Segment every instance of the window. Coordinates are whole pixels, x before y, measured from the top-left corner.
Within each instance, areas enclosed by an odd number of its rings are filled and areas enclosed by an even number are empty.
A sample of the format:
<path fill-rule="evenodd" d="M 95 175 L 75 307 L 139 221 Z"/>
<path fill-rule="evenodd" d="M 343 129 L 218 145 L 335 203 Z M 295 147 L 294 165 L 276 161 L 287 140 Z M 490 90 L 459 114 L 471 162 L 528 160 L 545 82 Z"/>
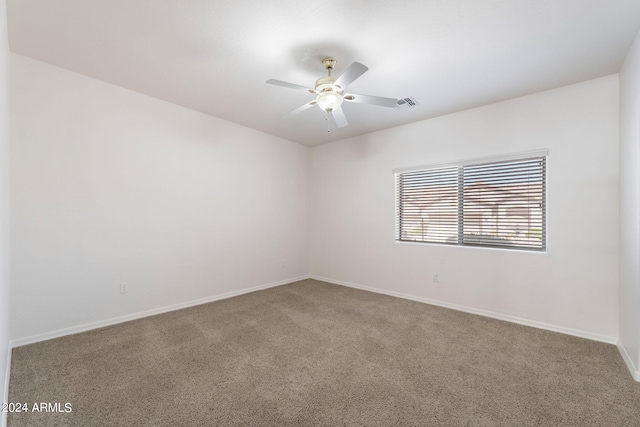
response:
<path fill-rule="evenodd" d="M 515 249 L 546 250 L 546 151 L 495 159 L 470 161 L 395 172 L 397 189 L 397 220 L 396 241 L 419 242 Z"/>

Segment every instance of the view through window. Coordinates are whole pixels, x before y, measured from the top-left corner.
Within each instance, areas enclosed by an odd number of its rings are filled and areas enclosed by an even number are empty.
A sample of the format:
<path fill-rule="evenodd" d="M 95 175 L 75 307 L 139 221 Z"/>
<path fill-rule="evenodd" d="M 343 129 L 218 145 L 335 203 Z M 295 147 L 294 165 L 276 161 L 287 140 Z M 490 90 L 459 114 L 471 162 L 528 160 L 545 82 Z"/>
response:
<path fill-rule="evenodd" d="M 497 247 L 517 249 L 546 250 L 546 155 L 498 161 L 484 161 L 480 163 L 420 169 L 396 174 L 397 186 L 397 241 L 403 241 Z"/>

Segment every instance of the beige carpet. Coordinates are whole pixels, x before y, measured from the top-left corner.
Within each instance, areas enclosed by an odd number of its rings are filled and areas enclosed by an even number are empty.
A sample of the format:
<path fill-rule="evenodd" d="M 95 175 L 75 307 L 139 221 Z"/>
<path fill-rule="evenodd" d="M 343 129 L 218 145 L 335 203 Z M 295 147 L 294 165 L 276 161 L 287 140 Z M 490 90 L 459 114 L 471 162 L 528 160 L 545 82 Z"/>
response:
<path fill-rule="evenodd" d="M 614 346 L 312 280 L 304 281 L 195 307 L 14 349 L 10 388 L 10 402 L 46 402 L 71 403 L 72 413 L 9 413 L 9 426 L 427 426 L 640 426 L 640 383 L 634 382 Z"/>

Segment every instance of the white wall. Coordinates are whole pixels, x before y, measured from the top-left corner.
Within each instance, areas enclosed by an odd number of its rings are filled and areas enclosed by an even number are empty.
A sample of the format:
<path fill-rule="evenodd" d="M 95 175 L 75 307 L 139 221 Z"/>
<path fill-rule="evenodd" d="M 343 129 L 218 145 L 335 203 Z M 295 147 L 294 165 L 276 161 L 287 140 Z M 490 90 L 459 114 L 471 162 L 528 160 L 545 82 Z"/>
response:
<path fill-rule="evenodd" d="M 11 183 L 12 271 L 12 339 L 20 340 L 64 329 L 282 281 L 308 274 L 308 196 L 310 152 L 309 148 L 17 55 L 11 55 L 12 124 Z M 119 294 L 119 282 L 129 282 L 129 294 Z"/>
<path fill-rule="evenodd" d="M 640 381 L 640 289 L 640 33 L 629 52 L 620 72 L 620 304 L 620 325 L 619 340 L 631 369 L 635 371 L 636 379 Z"/>
<path fill-rule="evenodd" d="M 311 253 L 311 275 L 318 277 L 437 301 L 547 325 L 559 330 L 614 343 L 618 333 L 618 80 L 615 75 L 603 78 L 316 147 L 312 154 Z M 393 168 L 528 151 L 548 147 L 548 250 L 546 254 L 525 252 L 394 242 L 395 194 Z M 439 273 L 440 283 L 432 283 L 433 273 Z"/>
<path fill-rule="evenodd" d="M 8 98 L 9 60 L 9 53 L 7 37 L 6 0 L 0 0 L 0 388 L 0 402 L 7 402 L 6 390 L 8 386 L 8 378 L 9 362 L 8 358 L 10 334 L 10 276 L 9 269 L 10 265 L 9 246 L 10 229 L 9 224 L 10 203 L 9 174 L 9 105 Z M 6 417 L 5 413 L 0 415 L 0 426 Z"/>

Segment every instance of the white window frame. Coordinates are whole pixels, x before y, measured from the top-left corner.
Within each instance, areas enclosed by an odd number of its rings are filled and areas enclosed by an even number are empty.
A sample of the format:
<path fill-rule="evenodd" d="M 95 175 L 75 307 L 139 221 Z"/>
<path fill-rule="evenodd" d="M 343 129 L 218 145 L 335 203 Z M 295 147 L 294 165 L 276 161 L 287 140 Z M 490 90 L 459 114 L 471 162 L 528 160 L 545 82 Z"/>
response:
<path fill-rule="evenodd" d="M 395 238 L 397 242 L 406 243 L 442 244 L 452 246 L 458 246 L 546 252 L 547 244 L 547 204 L 546 197 L 547 165 L 548 149 L 464 160 L 460 161 L 399 168 L 393 170 L 396 182 L 396 193 L 395 197 L 396 209 L 396 223 Z M 531 234 L 527 234 L 528 238 L 523 238 L 523 234 L 513 233 L 510 241 L 504 234 L 506 227 L 499 228 L 499 233 L 494 239 L 476 234 L 465 234 L 465 223 L 464 218 L 471 215 L 469 203 L 465 204 L 467 208 L 465 211 L 463 178 L 467 170 L 470 176 L 473 170 L 484 165 L 488 167 L 502 163 L 532 160 L 542 159 L 541 217 L 537 217 L 540 225 L 540 247 L 536 242 L 531 240 Z M 459 178 L 457 182 L 450 178 L 447 185 L 449 199 L 454 188 L 458 195 L 455 207 L 436 212 L 444 217 L 448 214 L 449 220 L 440 225 L 442 236 L 426 237 L 423 231 L 416 232 L 417 238 L 406 238 L 408 231 L 402 229 L 402 224 L 410 221 L 403 221 L 401 217 L 403 211 L 401 203 L 402 181 L 405 187 L 413 175 L 420 174 L 438 174 L 440 170 L 448 171 L 449 178 L 457 172 Z M 441 240 L 452 228 L 456 228 L 456 233 L 448 237 L 445 242 Z M 452 211 L 457 218 L 455 223 L 451 222 Z M 468 225 L 469 229 L 473 229 L 472 225 Z M 500 177 L 499 173 L 492 176 Z M 455 241 L 451 241 L 452 236 Z"/>

